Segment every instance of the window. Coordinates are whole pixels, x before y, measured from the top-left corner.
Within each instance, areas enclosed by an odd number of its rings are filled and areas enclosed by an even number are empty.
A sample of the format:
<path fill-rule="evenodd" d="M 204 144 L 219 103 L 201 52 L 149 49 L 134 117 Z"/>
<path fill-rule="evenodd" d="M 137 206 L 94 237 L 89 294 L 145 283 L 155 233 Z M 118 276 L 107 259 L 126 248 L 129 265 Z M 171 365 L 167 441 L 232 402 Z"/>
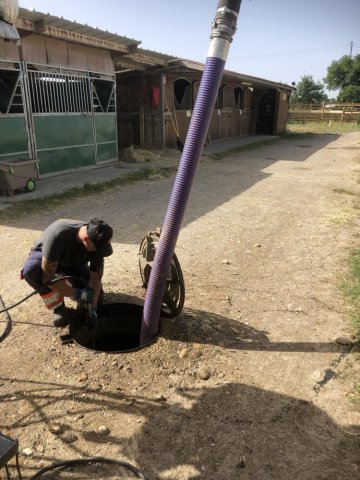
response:
<path fill-rule="evenodd" d="M 178 79 L 174 81 L 174 106 L 175 110 L 189 110 L 192 108 L 191 101 L 190 82 L 185 79 Z"/>
<path fill-rule="evenodd" d="M 235 87 L 234 92 L 235 107 L 236 109 L 240 109 L 242 108 L 242 104 L 243 94 L 242 89 L 239 87 Z"/>
<path fill-rule="evenodd" d="M 35 113 L 73 113 L 71 112 L 86 113 L 91 112 L 90 91 L 89 81 L 88 77 L 84 77 L 65 74 L 34 71 L 29 71 L 29 81 L 31 100 L 32 111 Z"/>
<path fill-rule="evenodd" d="M 24 112 L 23 103 L 23 98 L 21 85 L 20 80 L 20 73 L 15 70 L 0 70 L 0 113 L 11 114 L 22 113 Z"/>

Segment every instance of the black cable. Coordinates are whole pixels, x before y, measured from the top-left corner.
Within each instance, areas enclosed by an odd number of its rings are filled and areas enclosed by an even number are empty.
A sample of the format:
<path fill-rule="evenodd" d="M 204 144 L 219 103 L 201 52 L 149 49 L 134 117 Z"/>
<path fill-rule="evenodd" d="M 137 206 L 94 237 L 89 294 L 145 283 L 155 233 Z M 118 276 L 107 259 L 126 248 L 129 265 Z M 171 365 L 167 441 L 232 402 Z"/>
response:
<path fill-rule="evenodd" d="M 7 476 L 8 480 L 11 480 L 10 472 L 7 464 L 5 464 L 5 469 Z"/>
<path fill-rule="evenodd" d="M 84 279 L 80 278 L 81 277 L 67 276 L 63 276 L 54 279 L 41 286 L 40 288 L 36 289 L 25 297 L 16 303 L 8 307 L 4 308 L 0 310 L 0 314 L 6 312 L 11 309 L 19 305 L 28 299 L 32 296 L 37 293 L 44 287 L 46 287 L 64 279 L 75 279 L 79 281 L 81 281 L 85 283 Z"/>
<path fill-rule="evenodd" d="M 19 479 L 20 480 L 22 480 L 21 470 L 20 469 L 19 459 L 19 455 L 20 454 L 16 453 L 16 468 L 18 473 Z"/>
<path fill-rule="evenodd" d="M 0 335 L 0 342 L 2 342 L 10 333 L 12 329 L 12 320 L 10 315 L 7 310 L 0 295 L 0 306 L 5 309 L 1 311 L 5 312 L 6 318 L 6 322 L 5 327 L 3 331 Z"/>
<path fill-rule="evenodd" d="M 127 462 L 119 461 L 114 459 L 102 457 L 87 457 L 89 458 L 67 460 L 55 463 L 48 466 L 44 467 L 37 472 L 28 480 L 34 480 L 39 478 L 43 474 L 49 471 L 57 468 L 70 466 L 73 465 L 78 465 L 92 463 L 108 463 L 118 465 L 130 471 L 135 474 L 136 478 L 143 480 L 151 480 L 147 476 L 135 467 Z"/>
<path fill-rule="evenodd" d="M 48 282 L 41 287 L 35 290 L 22 299 L 16 303 L 6 308 L 0 294 L 0 306 L 1 308 L 0 313 L 6 313 L 6 323 L 4 331 L 0 335 L 0 343 L 8 336 L 11 331 L 12 327 L 12 321 L 11 317 L 8 312 L 11 309 L 17 306 L 25 301 L 35 294 L 39 292 L 42 288 L 50 285 L 62 280 L 67 279 L 71 279 L 79 281 L 85 285 L 86 283 L 84 279 L 79 277 L 69 276 L 61 276 L 63 277 L 58 277 Z"/>

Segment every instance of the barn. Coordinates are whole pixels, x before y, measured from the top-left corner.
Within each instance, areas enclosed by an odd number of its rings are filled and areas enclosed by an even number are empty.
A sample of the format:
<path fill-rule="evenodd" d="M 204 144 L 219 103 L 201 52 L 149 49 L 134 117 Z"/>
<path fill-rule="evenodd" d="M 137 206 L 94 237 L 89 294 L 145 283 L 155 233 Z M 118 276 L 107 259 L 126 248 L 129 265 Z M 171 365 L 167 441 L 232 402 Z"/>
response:
<path fill-rule="evenodd" d="M 116 71 L 118 114 L 118 131 L 120 148 L 133 144 L 149 148 L 175 148 L 177 136 L 183 141 L 186 137 L 205 64 L 171 57 L 153 52 L 144 52 L 141 62 L 136 60 L 136 53 L 131 61 L 124 62 L 123 58 L 118 59 Z M 258 134 L 277 135 L 286 131 L 290 95 L 293 87 L 263 79 L 225 70 L 217 97 L 208 132 L 208 141 Z"/>
<path fill-rule="evenodd" d="M 117 159 L 117 125 L 114 57 L 130 54 L 140 42 L 51 15 L 20 8 L 18 16 L 13 22 L 19 33 L 21 41 L 17 43 L 0 38 L 0 159 L 13 160 L 20 158 L 38 158 L 39 175 L 47 175 L 71 169 L 96 166 Z"/>
<path fill-rule="evenodd" d="M 14 27 L 19 39 L 0 38 L 0 161 L 13 162 L 26 159 L 38 159 L 39 176 L 46 176 L 75 169 L 96 167 L 117 160 L 119 149 L 135 144 L 148 149 L 176 148 L 177 140 L 185 141 L 204 66 L 200 63 L 139 48 L 140 41 L 132 39 L 48 14 L 20 8 L 16 18 L 4 23 L 5 29 Z M 207 141 L 259 134 L 275 135 L 285 132 L 287 119 L 291 86 L 225 70 L 207 136 Z"/>

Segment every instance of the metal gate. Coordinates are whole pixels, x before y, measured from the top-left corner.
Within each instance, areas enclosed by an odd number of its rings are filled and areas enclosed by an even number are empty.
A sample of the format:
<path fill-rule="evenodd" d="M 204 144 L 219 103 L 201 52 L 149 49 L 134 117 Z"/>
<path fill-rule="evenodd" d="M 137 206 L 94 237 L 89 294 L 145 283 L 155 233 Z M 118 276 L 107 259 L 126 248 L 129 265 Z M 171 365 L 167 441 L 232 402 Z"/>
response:
<path fill-rule="evenodd" d="M 1 115 L 0 132 L 1 157 L 9 159 L 24 156 L 28 158 L 38 158 L 40 175 L 49 174 L 82 167 L 93 166 L 117 159 L 117 138 L 115 80 L 114 76 L 98 73 L 75 71 L 58 67 L 48 67 L 20 62 L 16 74 L 11 74 L 12 70 L 6 70 L 5 76 L 10 78 L 13 90 L 8 97 L 5 116 Z M 5 110 L 5 105 L 0 106 Z"/>

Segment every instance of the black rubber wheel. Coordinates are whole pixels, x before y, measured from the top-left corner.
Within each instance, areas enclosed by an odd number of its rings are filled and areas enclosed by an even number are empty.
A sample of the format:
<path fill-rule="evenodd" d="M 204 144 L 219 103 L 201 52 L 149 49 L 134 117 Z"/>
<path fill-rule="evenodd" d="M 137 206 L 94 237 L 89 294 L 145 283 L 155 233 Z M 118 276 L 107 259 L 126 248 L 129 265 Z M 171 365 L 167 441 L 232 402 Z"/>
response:
<path fill-rule="evenodd" d="M 180 314 L 183 308 L 185 299 L 185 288 L 183 275 L 179 261 L 175 253 L 174 252 L 172 259 L 166 283 L 161 312 L 161 316 L 168 318 L 173 318 Z M 152 266 L 152 262 L 154 258 L 159 236 L 159 232 L 151 232 L 144 237 L 140 245 L 139 252 L 139 269 L 144 288 L 146 289 L 149 281 Z"/>
<path fill-rule="evenodd" d="M 26 183 L 26 185 L 25 187 L 28 192 L 30 192 L 34 191 L 36 187 L 36 183 L 34 179 L 28 179 Z"/>

